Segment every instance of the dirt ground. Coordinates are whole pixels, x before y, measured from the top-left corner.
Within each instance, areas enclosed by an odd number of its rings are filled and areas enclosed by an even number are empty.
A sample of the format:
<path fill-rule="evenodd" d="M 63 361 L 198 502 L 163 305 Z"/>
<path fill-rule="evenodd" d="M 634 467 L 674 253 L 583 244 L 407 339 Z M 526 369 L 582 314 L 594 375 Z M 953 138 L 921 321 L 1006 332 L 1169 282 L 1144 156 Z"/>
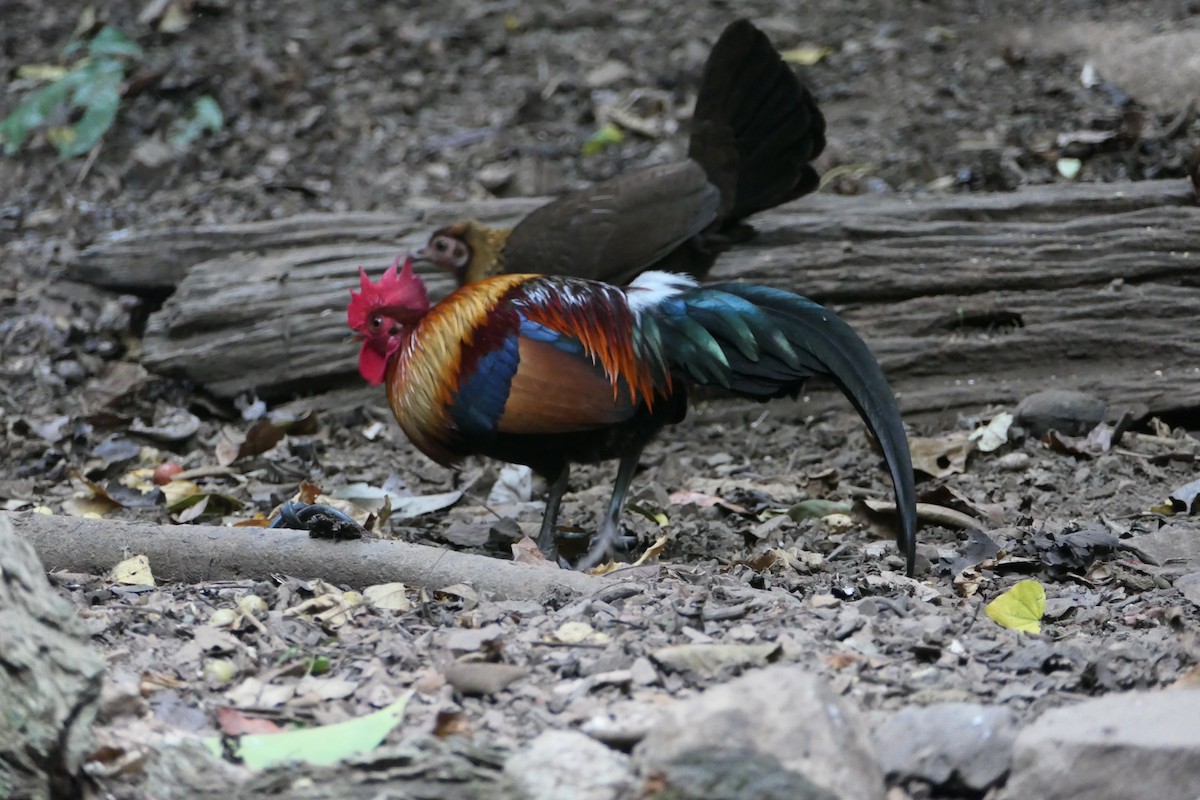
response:
<path fill-rule="evenodd" d="M 113 0 L 98 13 L 144 47 L 116 125 L 92 154 L 63 164 L 40 134 L 18 156 L 0 159 L 0 396 L 0 508 L 157 521 L 235 521 L 266 514 L 308 480 L 330 494 L 359 483 L 411 497 L 467 490 L 457 505 L 403 521 L 413 540 L 508 557 L 514 537 L 539 521 L 537 490 L 491 494 L 502 472 L 481 462 L 452 474 L 415 453 L 381 407 L 345 409 L 266 430 L 289 414 L 245 399 L 236 409 L 138 367 L 139 329 L 162 298 L 108 295 L 57 277 L 78 250 L 119 230 L 272 218 L 312 211 L 384 210 L 434 201 L 553 193 L 681 154 L 698 74 L 716 33 L 737 14 L 757 20 L 780 49 L 828 47 L 822 59 L 802 69 L 829 121 L 829 146 L 818 163 L 832 193 L 995 191 L 1065 179 L 1061 158 L 1079 158 L 1084 181 L 1182 177 L 1200 127 L 1185 97 L 1149 99 L 1088 69 L 1084 32 L 1195 30 L 1196 2 L 996 3 L 984 19 L 975 2 L 705 3 L 516 4 L 507 2 L 343 3 L 201 0 L 160 3 Z M 1169 686 L 1196 668 L 1200 612 L 1129 550 L 1113 550 L 1100 533 L 1130 545 L 1162 523 L 1150 510 L 1195 477 L 1196 434 L 1142 420 L 1119 446 L 1051 445 L 1014 427 L 1006 444 L 921 480 L 922 499 L 968 514 L 987 535 L 926 521 L 917 584 L 904 580 L 885 517 L 804 518 L 802 500 L 890 499 L 890 485 L 853 414 L 809 418 L 801 401 L 758 405 L 710 399 L 648 450 L 625 519 L 643 546 L 667 532 L 662 579 L 641 596 L 609 602 L 482 603 L 461 594 L 418 595 L 407 612 L 363 606 L 338 626 L 283 613 L 330 588 L 288 575 L 241 583 L 132 589 L 78 574 L 57 579 L 109 660 L 110 691 L 98 738 L 112 745 L 95 768 L 99 787 L 117 797 L 142 796 L 144 775 L 119 756 L 165 731 L 214 732 L 222 705 L 284 721 L 333 722 L 382 706 L 410 687 L 420 690 L 398 737 L 407 741 L 453 729 L 488 747 L 515 748 L 546 727 L 573 727 L 647 697 L 688 695 L 738 671 L 672 672 L 651 658 L 660 647 L 698 640 L 779 644 L 771 658 L 807 663 L 870 713 L 939 700 L 1002 702 L 1027 719 L 1049 706 L 1120 688 Z M 0 34 L 1 115 L 31 86 L 19 66 L 58 61 L 80 18 L 72 5 L 8 1 Z M 1047 636 L 1023 639 L 986 618 L 983 603 L 1027 576 L 1047 585 Z M 447 685 L 438 668 L 463 655 L 518 665 L 530 672 L 508 688 L 474 698 Z M 562 519 L 591 531 L 607 499 L 613 467 L 578 469 Z M 603 109 L 641 90 L 632 108 L 655 129 L 584 156 Z M 217 99 L 225 126 L 180 152 L 166 146 L 172 127 L 203 94 Z M 194 496 L 144 494 L 148 469 L 165 460 L 193 471 Z M 911 424 L 934 451 L 1000 410 L 979 408 L 979 418 Z M 210 616 L 251 593 L 266 600 L 265 623 L 215 627 Z M 567 621 L 585 621 L 599 637 L 579 647 L 545 645 Z M 627 668 L 633 677 L 610 684 L 593 677 Z M 207 666 L 219 655 L 234 673 L 216 677 Z M 184 21 L 165 33 L 159 7 Z M 256 422 L 258 440 L 236 451 Z"/>

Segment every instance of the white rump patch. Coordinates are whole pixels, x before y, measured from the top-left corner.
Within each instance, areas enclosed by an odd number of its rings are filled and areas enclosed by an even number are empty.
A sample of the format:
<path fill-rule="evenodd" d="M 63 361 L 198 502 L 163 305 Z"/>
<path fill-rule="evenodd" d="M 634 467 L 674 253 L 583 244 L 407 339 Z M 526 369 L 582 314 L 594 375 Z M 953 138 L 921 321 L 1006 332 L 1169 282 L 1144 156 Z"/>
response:
<path fill-rule="evenodd" d="M 625 288 L 630 310 L 638 316 L 643 310 L 654 306 L 671 297 L 698 286 L 698 281 L 689 275 L 651 271 L 640 275 Z"/>

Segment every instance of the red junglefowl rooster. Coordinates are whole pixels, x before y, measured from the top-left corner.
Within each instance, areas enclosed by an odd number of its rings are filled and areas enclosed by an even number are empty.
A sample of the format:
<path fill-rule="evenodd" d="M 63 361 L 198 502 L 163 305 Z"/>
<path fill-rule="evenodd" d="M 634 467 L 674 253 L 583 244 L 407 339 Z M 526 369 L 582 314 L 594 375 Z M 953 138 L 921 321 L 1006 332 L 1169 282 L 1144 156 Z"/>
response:
<path fill-rule="evenodd" d="M 619 516 L 644 445 L 667 424 L 679 422 L 686 413 L 686 384 L 716 385 L 741 396 L 762 400 L 796 394 L 808 377 L 828 376 L 842 389 L 881 445 L 892 479 L 902 524 L 899 540 L 910 576 L 914 570 L 916 514 L 914 480 L 907 440 L 895 399 L 875 358 L 860 337 L 834 313 L 801 296 L 761 286 L 729 283 L 700 287 L 688 276 L 648 272 L 624 288 L 575 278 L 531 275 L 501 275 L 463 287 L 432 307 L 409 258 L 398 273 L 399 258 L 375 284 L 362 271 L 360 292 L 352 292 L 347 321 L 361 342 L 359 371 L 370 384 L 385 382 L 390 405 L 405 434 L 425 455 L 446 466 L 472 453 L 529 466 L 550 481 L 538 546 L 551 559 L 556 553 L 556 523 L 571 464 L 620 459 L 612 500 L 580 569 L 590 567 L 611 553 L 620 533 Z"/>
<path fill-rule="evenodd" d="M 815 190 L 819 176 L 810 164 L 825 147 L 825 121 L 811 94 L 763 33 L 745 19 L 730 24 L 717 40 L 704 69 L 694 115 L 687 159 L 630 172 L 539 207 L 512 229 L 490 227 L 473 220 L 460 221 L 435 232 L 416 258 L 454 273 L 460 285 L 510 271 L 574 276 L 621 284 L 648 268 L 705 276 L 720 253 L 754 233 L 743 219 Z"/>

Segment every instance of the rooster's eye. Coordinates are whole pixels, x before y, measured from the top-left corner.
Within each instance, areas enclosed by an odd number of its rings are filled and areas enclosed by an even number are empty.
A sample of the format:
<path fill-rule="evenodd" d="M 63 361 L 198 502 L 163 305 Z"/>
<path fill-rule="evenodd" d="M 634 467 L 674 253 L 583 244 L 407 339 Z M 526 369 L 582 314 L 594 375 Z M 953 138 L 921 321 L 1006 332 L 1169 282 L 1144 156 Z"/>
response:
<path fill-rule="evenodd" d="M 383 317 L 379 315 L 375 315 L 370 318 L 368 323 L 370 327 L 374 330 L 379 330 L 383 325 Z"/>
<path fill-rule="evenodd" d="M 445 252 L 447 248 L 447 242 L 441 238 L 437 238 L 434 243 L 434 249 L 439 252 Z"/>

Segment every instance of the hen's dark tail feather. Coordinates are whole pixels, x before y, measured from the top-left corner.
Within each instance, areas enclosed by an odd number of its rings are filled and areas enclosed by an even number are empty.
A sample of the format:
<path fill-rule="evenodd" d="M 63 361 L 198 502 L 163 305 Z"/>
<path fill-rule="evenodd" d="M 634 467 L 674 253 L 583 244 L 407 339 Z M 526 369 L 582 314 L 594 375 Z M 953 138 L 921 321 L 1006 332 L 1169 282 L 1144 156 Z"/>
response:
<path fill-rule="evenodd" d="M 660 340 L 667 367 L 676 375 L 704 385 L 717 385 L 744 396 L 763 400 L 797 393 L 809 377 L 820 375 L 830 377 L 846 395 L 881 446 L 891 475 L 902 525 L 898 539 L 910 577 L 915 567 L 916 495 L 908 441 L 895 397 L 874 355 L 856 332 L 833 312 L 801 296 L 766 287 L 728 283 L 693 289 L 661 304 L 642 317 L 643 333 L 651 340 Z"/>
<path fill-rule="evenodd" d="M 820 179 L 810 163 L 825 147 L 825 121 L 811 93 L 759 29 L 745 19 L 727 25 L 711 52 L 703 73 L 694 116 L 688 156 L 700 163 L 723 196 L 717 227 L 734 224 L 750 215 L 781 204 L 814 190 Z"/>

